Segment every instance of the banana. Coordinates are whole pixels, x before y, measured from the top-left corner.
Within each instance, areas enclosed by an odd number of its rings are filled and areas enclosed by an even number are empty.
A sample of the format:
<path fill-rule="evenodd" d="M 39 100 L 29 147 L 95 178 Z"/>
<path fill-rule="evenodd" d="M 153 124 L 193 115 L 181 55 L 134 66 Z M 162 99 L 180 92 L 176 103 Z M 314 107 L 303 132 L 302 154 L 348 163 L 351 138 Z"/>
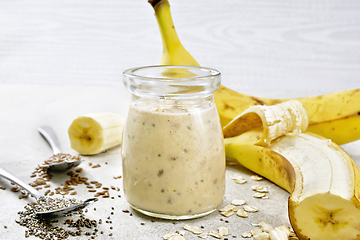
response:
<path fill-rule="evenodd" d="M 309 117 L 309 124 L 308 131 L 321 135 L 332 140 L 338 144 L 343 144 L 360 139 L 360 104 L 360 89 L 353 89 L 316 96 L 300 98 L 296 99 L 304 105 Z M 170 6 L 168 0 L 149 0 L 149 2 L 155 10 L 155 14 L 162 38 L 163 53 L 159 63 L 163 65 L 177 65 L 200 66 L 197 62 L 183 46 L 180 41 L 175 29 L 170 10 Z M 231 121 L 245 110 L 251 106 L 262 105 L 272 105 L 287 101 L 291 99 L 278 99 L 262 98 L 246 95 L 232 90 L 221 85 L 214 95 L 215 102 L 219 114 L 222 126 L 226 126 Z M 192 77 L 191 73 L 187 72 L 180 72 L 176 70 L 163 72 L 165 76 L 172 77 Z"/>
<path fill-rule="evenodd" d="M 196 66 L 200 66 L 197 62 L 188 51 L 184 48 L 179 39 L 175 29 L 170 10 L 170 5 L 168 0 L 149 0 L 148 2 L 151 4 L 155 11 L 155 15 L 159 28 L 162 39 L 163 49 L 163 53 L 159 63 L 162 65 L 179 65 Z"/>
<path fill-rule="evenodd" d="M 355 141 L 360 139 L 360 114 L 356 114 L 339 119 L 335 120 L 322 122 L 310 125 L 307 130 L 308 131 L 322 136 L 331 140 L 340 145 Z"/>
<path fill-rule="evenodd" d="M 322 122 L 345 118 L 349 116 L 358 115 L 360 112 L 360 89 L 351 89 L 317 96 L 298 98 L 296 100 L 300 101 L 305 107 L 309 117 L 309 125 Z M 258 105 L 272 105 L 287 101 L 291 99 L 278 99 L 262 98 L 246 95 L 232 90 L 223 86 L 221 86 L 215 94 L 215 100 L 219 114 L 222 119 L 223 127 L 234 118 L 240 114 L 246 109 L 251 106 Z"/>
<path fill-rule="evenodd" d="M 105 151 L 116 146 L 120 145 L 122 141 L 122 137 L 123 127 L 125 122 L 123 117 L 113 113 L 94 113 L 77 117 L 71 124 L 68 129 L 68 133 L 71 144 L 72 149 L 83 155 L 94 155 Z"/>
<path fill-rule="evenodd" d="M 280 108 L 275 106 L 262 107 L 258 106 L 250 108 L 243 116 L 250 125 L 257 126 L 263 121 L 261 117 L 248 118 L 251 111 L 266 118 L 270 115 L 271 119 L 265 119 L 263 127 L 255 127 L 254 130 L 248 129 L 234 137 L 238 133 L 226 128 L 235 128 L 232 123 L 223 129 L 233 133 L 230 138 L 225 138 L 225 149 L 227 158 L 233 158 L 246 167 L 258 174 L 263 176 L 289 192 L 288 211 L 291 225 L 300 240 L 335 240 L 339 239 L 350 240 L 360 239 L 360 170 L 345 151 L 330 140 L 311 133 L 302 133 L 304 128 L 293 126 L 302 126 L 301 122 L 306 123 L 307 117 L 301 104 L 295 104 L 293 100 L 284 107 Z M 289 112 L 289 108 L 295 115 L 302 114 L 302 116 L 281 118 L 276 118 L 280 122 L 289 122 L 285 123 L 267 124 L 267 122 L 276 122 L 273 116 L 281 116 L 281 111 L 286 116 Z M 273 128 L 280 132 L 276 138 L 266 133 L 274 131 L 266 128 Z M 301 121 L 298 123 L 289 123 L 292 121 Z M 277 112 L 271 115 L 272 110 Z M 266 140 L 258 141 L 264 137 Z M 293 110 L 299 108 L 298 112 Z"/>
<path fill-rule="evenodd" d="M 316 96 L 300 98 L 296 99 L 304 105 L 309 117 L 309 124 L 308 131 L 309 131 L 333 140 L 336 144 L 343 144 L 360 139 L 360 89 L 351 89 L 353 90 L 348 90 Z M 221 125 L 225 126 L 232 120 L 250 106 L 263 105 L 273 105 L 279 103 L 288 101 L 290 99 L 280 99 L 260 98 L 239 93 L 223 86 L 221 86 L 214 94 L 215 98 L 214 98 L 221 121 Z"/>

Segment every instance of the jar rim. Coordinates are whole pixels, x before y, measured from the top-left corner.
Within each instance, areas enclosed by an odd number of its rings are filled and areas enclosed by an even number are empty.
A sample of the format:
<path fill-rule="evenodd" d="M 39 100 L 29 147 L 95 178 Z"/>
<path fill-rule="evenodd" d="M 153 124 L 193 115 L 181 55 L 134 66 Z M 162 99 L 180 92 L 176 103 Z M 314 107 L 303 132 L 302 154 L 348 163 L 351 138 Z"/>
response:
<path fill-rule="evenodd" d="M 123 83 L 133 94 L 151 97 L 182 98 L 186 98 L 201 97 L 210 95 L 216 91 L 220 85 L 221 79 L 221 75 L 219 71 L 212 68 L 195 66 L 169 65 L 154 65 L 152 66 L 146 66 L 127 69 L 123 73 Z"/>

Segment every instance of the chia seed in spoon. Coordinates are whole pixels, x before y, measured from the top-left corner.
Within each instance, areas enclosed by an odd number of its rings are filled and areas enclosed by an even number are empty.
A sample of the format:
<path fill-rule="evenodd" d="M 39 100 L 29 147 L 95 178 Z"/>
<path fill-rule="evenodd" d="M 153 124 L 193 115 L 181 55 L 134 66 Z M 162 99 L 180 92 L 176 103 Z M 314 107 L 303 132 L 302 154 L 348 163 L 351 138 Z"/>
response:
<path fill-rule="evenodd" d="M 75 226 L 68 224 L 68 227 L 72 227 L 76 228 L 76 231 L 66 229 L 60 226 L 54 226 L 53 223 L 58 223 L 58 219 L 64 219 L 60 218 L 51 219 L 37 217 L 36 212 L 41 212 L 53 210 L 71 206 L 82 203 L 83 202 L 73 198 L 60 198 L 40 197 L 37 202 L 33 203 L 29 203 L 24 207 L 26 211 L 18 211 L 19 219 L 15 222 L 27 228 L 25 232 L 25 237 L 29 237 L 31 235 L 38 237 L 42 239 L 66 239 L 71 236 L 77 236 L 82 235 L 82 232 Z M 84 225 L 88 228 L 96 227 L 97 225 L 96 220 L 92 220 L 85 218 L 82 212 L 84 211 L 80 210 L 67 215 L 69 217 L 80 213 L 80 218 L 74 221 L 82 223 L 81 222 L 87 223 Z M 65 224 L 75 220 L 65 220 Z"/>

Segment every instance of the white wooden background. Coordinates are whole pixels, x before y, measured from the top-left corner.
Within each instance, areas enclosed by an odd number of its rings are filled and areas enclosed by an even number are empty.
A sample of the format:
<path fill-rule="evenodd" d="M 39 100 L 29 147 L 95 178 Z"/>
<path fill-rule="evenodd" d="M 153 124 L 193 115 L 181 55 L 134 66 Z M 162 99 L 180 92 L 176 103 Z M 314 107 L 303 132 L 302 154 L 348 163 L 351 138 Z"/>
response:
<path fill-rule="evenodd" d="M 110 111 L 126 116 L 130 95 L 122 85 L 122 72 L 129 67 L 158 64 L 162 51 L 161 39 L 152 7 L 144 0 L 0 0 L 0 166 L 17 175 L 26 182 L 31 182 L 30 174 L 33 169 L 51 154 L 51 150 L 36 130 L 40 124 L 51 124 L 58 135 L 61 150 L 73 154 L 66 131 L 74 117 L 91 112 Z M 201 65 L 221 70 L 223 85 L 248 94 L 278 97 L 293 97 L 318 94 L 352 88 L 360 88 L 360 0 L 170 0 L 172 13 L 177 31 L 183 44 Z M 134 217 L 124 214 L 118 209 L 130 209 L 125 198 L 115 201 L 102 199 L 89 208 L 89 217 L 106 219 L 110 205 L 114 204 L 117 211 L 114 217 L 114 239 L 160 239 L 167 233 L 181 230 L 184 223 L 205 227 L 205 232 L 224 225 L 220 214 L 216 213 L 203 218 L 177 224 L 166 221 L 152 221 L 134 212 Z M 241 233 L 252 229 L 251 223 L 265 221 L 275 226 L 288 225 L 287 204 L 288 193 L 269 182 L 261 183 L 270 189 L 270 198 L 264 201 L 253 198 L 249 185 L 238 186 L 229 177 L 238 174 L 249 177 L 251 173 L 242 168 L 227 168 L 227 186 L 224 206 L 234 199 L 246 199 L 249 204 L 260 208 L 260 212 L 244 220 L 233 216 L 226 225 L 230 230 L 229 239 L 240 238 Z M 19 201 L 17 195 L 10 192 L 10 183 L 0 178 L 0 185 L 8 187 L 6 191 L 0 190 L 0 239 L 23 239 L 25 229 L 14 222 L 17 213 L 29 199 Z M 121 175 L 120 147 L 85 160 L 101 164 L 103 166 L 95 171 L 85 164 L 83 174 L 108 185 L 119 184 L 111 177 Z M 360 140 L 343 147 L 360 167 Z M 86 189 L 79 187 L 77 191 L 82 199 L 90 197 Z M 60 178 L 51 182 L 53 188 L 64 182 Z M 110 227 L 103 224 L 103 229 L 107 235 Z M 199 239 L 188 233 L 186 239 Z M 109 239 L 106 234 L 97 239 Z"/>
<path fill-rule="evenodd" d="M 216 68 L 221 71 L 223 84 L 239 91 L 251 94 L 264 91 L 269 95 L 276 95 L 279 88 L 289 93 L 304 94 L 322 93 L 351 88 L 360 87 L 360 0 L 354 0 L 180 0 L 170 0 L 171 8 L 176 28 L 183 44 L 201 65 Z M 113 86 L 121 84 L 121 74 L 126 68 L 157 64 L 162 52 L 161 40 L 152 8 L 145 0 L 62 0 L 53 1 L 45 0 L 0 0 L 0 83 L 19 83 L 24 84 Z"/>

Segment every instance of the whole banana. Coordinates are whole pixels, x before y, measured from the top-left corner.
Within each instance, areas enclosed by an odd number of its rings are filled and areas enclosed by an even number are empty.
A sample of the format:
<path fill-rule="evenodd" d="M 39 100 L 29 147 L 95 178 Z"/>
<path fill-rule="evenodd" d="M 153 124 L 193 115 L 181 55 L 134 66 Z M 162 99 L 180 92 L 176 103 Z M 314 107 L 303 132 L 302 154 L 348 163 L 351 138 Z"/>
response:
<path fill-rule="evenodd" d="M 294 100 L 272 106 L 256 106 L 248 109 L 225 127 L 224 132 L 231 137 L 225 139 L 226 157 L 235 159 L 244 166 L 258 174 L 265 177 L 286 190 L 291 194 L 288 201 L 288 211 L 291 224 L 296 234 L 300 240 L 336 240 L 340 239 L 349 240 L 360 239 L 360 173 L 359 169 L 345 151 L 336 144 L 320 136 L 309 133 L 300 133 L 306 128 L 307 120 L 306 112 L 303 106 Z M 236 123 L 242 123 L 235 130 Z M 252 115 L 258 115 L 257 119 Z M 253 125 L 253 129 L 247 127 Z M 262 124 L 262 128 L 258 126 Z"/>
<path fill-rule="evenodd" d="M 323 95 L 296 99 L 304 105 L 309 117 L 309 124 L 308 131 L 312 132 L 333 140 L 336 144 L 343 144 L 360 139 L 360 89 L 352 89 Z M 159 63 L 163 65 L 185 65 L 200 66 L 196 61 L 182 45 L 177 35 L 171 15 L 170 6 L 168 0 L 148 0 L 155 10 L 155 14 L 162 38 L 163 53 Z M 232 90 L 221 85 L 220 88 L 214 93 L 215 101 L 220 118 L 222 126 L 226 126 L 229 122 L 245 110 L 251 106 L 262 105 L 272 105 L 286 101 L 290 99 L 276 99 L 262 98 L 246 95 Z M 166 74 L 173 74 L 169 72 Z"/>

